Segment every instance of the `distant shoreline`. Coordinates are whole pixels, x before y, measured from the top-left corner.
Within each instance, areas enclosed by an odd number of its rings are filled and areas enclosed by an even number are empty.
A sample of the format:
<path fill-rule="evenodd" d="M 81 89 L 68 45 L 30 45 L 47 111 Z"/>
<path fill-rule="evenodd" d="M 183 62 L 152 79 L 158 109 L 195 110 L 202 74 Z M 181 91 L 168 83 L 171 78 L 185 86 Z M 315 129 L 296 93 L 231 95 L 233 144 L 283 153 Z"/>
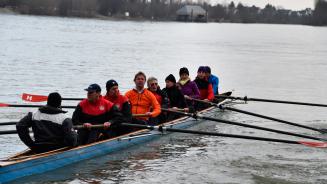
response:
<path fill-rule="evenodd" d="M 169 22 L 174 20 L 152 20 L 145 18 L 126 17 L 118 16 L 105 16 L 98 14 L 95 15 L 91 17 L 70 16 L 65 16 L 47 15 L 43 15 L 27 14 L 23 14 L 16 11 L 10 8 L 0 8 L 0 14 L 17 15 L 28 15 L 41 16 L 58 17 L 75 18 L 79 18 L 96 19 L 102 20 L 119 21 L 147 21 L 164 22 Z"/>
<path fill-rule="evenodd" d="M 158 19 L 151 19 L 143 17 L 136 17 L 116 16 L 106 16 L 99 14 L 93 14 L 95 15 L 89 17 L 77 16 L 68 16 L 48 15 L 42 15 L 30 14 L 20 13 L 19 11 L 15 11 L 14 9 L 5 7 L 7 8 L 0 8 L 0 14 L 15 15 L 30 15 L 41 16 L 60 17 L 80 18 L 95 19 L 101 20 L 120 21 L 132 21 L 141 22 L 145 21 L 156 22 L 178 22 L 178 21 L 170 19 L 162 19 L 164 18 Z M 251 22 L 247 23 L 241 22 L 235 22 L 228 20 L 213 21 L 208 20 L 208 23 L 232 23 L 251 24 L 272 24 L 291 25 L 299 25 L 316 26 L 320 26 L 325 27 L 326 25 L 325 25 L 303 24 L 299 23 L 298 24 L 290 23 L 282 23 L 274 22 L 276 23 L 268 22 Z"/>
<path fill-rule="evenodd" d="M 0 8 L 0 14 L 20 14 L 16 12 L 9 8 Z"/>

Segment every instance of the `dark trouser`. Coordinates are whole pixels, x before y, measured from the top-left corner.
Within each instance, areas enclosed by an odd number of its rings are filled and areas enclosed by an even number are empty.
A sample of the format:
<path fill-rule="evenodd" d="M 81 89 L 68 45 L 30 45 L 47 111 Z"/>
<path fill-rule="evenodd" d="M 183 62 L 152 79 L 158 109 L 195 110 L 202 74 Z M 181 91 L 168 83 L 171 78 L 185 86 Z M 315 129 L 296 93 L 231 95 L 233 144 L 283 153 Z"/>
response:
<path fill-rule="evenodd" d="M 177 119 L 181 117 L 182 117 L 184 116 L 179 114 L 173 113 L 168 113 L 167 121 L 171 121 Z"/>
<path fill-rule="evenodd" d="M 212 105 L 210 105 L 206 103 L 197 103 L 197 111 L 199 111 L 207 108 L 211 106 Z"/>
<path fill-rule="evenodd" d="M 64 147 L 65 147 L 65 145 L 61 145 L 53 143 L 36 143 L 34 147 L 31 148 L 32 151 L 36 153 L 41 153 L 46 152 L 57 149 Z"/>
<path fill-rule="evenodd" d="M 162 112 L 161 114 L 156 117 L 153 117 L 149 118 L 149 121 L 147 121 L 147 124 L 153 126 L 161 124 L 167 121 L 167 114 L 166 112 Z"/>
<path fill-rule="evenodd" d="M 104 139 L 109 138 L 114 136 L 114 132 L 110 129 L 106 130 L 96 129 L 87 130 L 89 129 L 82 129 L 78 130 L 78 137 L 79 145 L 89 144 L 95 142 L 100 139 Z"/>

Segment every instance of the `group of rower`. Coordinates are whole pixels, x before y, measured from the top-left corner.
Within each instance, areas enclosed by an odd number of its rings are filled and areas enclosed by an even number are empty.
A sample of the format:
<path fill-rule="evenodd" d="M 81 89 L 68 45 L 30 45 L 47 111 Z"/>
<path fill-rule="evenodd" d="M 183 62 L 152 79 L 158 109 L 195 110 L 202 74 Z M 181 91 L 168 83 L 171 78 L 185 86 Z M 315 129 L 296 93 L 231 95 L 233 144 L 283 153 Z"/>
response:
<path fill-rule="evenodd" d="M 165 78 L 166 87 L 161 90 L 158 84 L 158 80 L 154 77 L 147 78 L 143 72 L 138 72 L 134 78 L 135 87 L 127 92 L 123 95 L 120 93 L 118 83 L 114 80 L 109 80 L 106 84 L 106 92 L 105 96 L 101 96 L 101 87 L 97 84 L 91 84 L 85 89 L 87 92 L 87 98 L 81 101 L 76 108 L 71 119 L 65 115 L 66 111 L 61 110 L 61 103 L 62 99 L 59 93 L 50 93 L 47 100 L 47 105 L 38 109 L 35 113 L 30 113 L 18 122 L 16 126 L 19 137 L 32 151 L 39 153 L 56 149 L 67 146 L 71 147 L 90 143 L 124 134 L 134 130 L 126 127 L 118 126 L 123 122 L 127 122 L 136 124 L 157 125 L 180 117 L 173 113 L 166 112 L 160 110 L 169 108 L 176 110 L 188 112 L 194 112 L 205 107 L 202 104 L 196 103 L 195 99 L 207 101 L 213 101 L 218 92 L 219 78 L 211 74 L 211 69 L 207 66 L 199 66 L 196 79 L 192 81 L 189 76 L 189 72 L 186 67 L 180 68 L 179 73 L 180 78 L 177 82 L 175 76 L 170 74 Z M 78 129 L 77 134 L 73 128 L 73 125 L 83 125 L 84 129 Z M 99 124 L 103 125 L 103 129 L 93 129 L 91 125 L 97 125 Z M 29 127 L 32 127 L 34 135 L 34 141 L 29 134 Z M 147 81 L 147 88 L 144 87 Z"/>

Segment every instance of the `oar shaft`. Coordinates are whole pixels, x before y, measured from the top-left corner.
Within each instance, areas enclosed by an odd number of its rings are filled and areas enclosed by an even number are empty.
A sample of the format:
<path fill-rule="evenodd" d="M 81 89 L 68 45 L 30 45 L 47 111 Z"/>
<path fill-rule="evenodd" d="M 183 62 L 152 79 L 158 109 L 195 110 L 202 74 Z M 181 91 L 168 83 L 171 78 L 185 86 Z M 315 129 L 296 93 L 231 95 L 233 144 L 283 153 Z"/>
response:
<path fill-rule="evenodd" d="M 226 107 L 222 105 L 219 105 L 215 103 L 202 100 L 196 99 L 191 99 L 193 100 L 202 103 L 208 104 L 213 106 L 217 106 L 221 109 L 225 109 L 233 111 L 250 115 L 257 117 L 258 117 L 275 121 L 280 122 L 282 123 L 291 125 L 303 128 L 308 129 L 322 133 L 324 133 L 327 131 L 322 130 L 312 127 L 310 127 L 303 125 L 298 124 L 275 118 L 262 115 L 250 112 L 237 109 L 230 107 Z"/>
<path fill-rule="evenodd" d="M 327 107 L 327 105 L 323 104 L 310 103 L 300 102 L 289 101 L 275 100 L 266 99 L 252 98 L 248 98 L 248 101 L 255 101 L 266 102 L 281 103 L 289 104 L 304 105 L 312 106 Z"/>
<path fill-rule="evenodd" d="M 0 131 L 0 135 L 14 134 L 17 134 L 17 131 L 15 130 L 3 130 L 5 131 Z"/>
<path fill-rule="evenodd" d="M 15 125 L 18 123 L 16 122 L 0 122 L 0 126 L 11 125 Z M 134 114 L 131 116 L 136 117 L 146 117 L 150 115 L 142 114 Z"/>
<path fill-rule="evenodd" d="M 83 98 L 62 98 L 62 100 L 73 101 L 77 101 L 85 99 Z"/>
<path fill-rule="evenodd" d="M 132 114 L 132 117 L 149 117 L 149 115 L 147 114 Z"/>
<path fill-rule="evenodd" d="M 215 136 L 224 137 L 236 138 L 254 140 L 272 142 L 284 143 L 291 144 L 300 144 L 308 146 L 315 147 L 323 148 L 327 147 L 327 144 L 323 142 L 313 142 L 297 141 L 278 139 L 268 138 L 252 136 L 239 135 L 231 134 L 226 134 L 214 132 L 197 131 L 193 130 L 178 129 L 170 128 L 162 126 L 158 126 L 140 125 L 136 124 L 122 123 L 121 126 L 126 126 L 140 128 L 144 129 L 157 130 L 162 132 L 166 131 L 171 132 L 188 133 L 192 134 L 203 135 Z M 0 135 L 3 134 L 17 134 L 17 130 L 9 130 L 5 131 L 0 131 Z M 103 125 L 93 125 L 92 128 L 103 128 Z M 86 128 L 81 125 L 77 125 L 79 126 L 74 126 L 75 129 Z"/>
<path fill-rule="evenodd" d="M 11 134 L 17 134 L 17 130 L 3 130 L 5 131 L 0 131 L 0 135 Z M 93 125 L 89 128 L 94 129 L 102 128 L 104 127 L 103 124 L 99 124 L 97 125 Z M 76 125 L 72 127 L 75 129 L 84 129 L 87 128 L 82 125 Z M 17 123 L 16 121 L 15 123 Z"/>
<path fill-rule="evenodd" d="M 303 125 L 298 124 L 275 118 L 262 115 L 250 112 L 237 109 L 230 107 L 224 107 L 223 105 L 219 105 L 215 103 L 211 102 L 208 102 L 203 100 L 193 99 L 193 100 L 201 103 L 205 103 L 213 106 L 217 106 L 221 109 L 225 109 L 233 111 L 250 115 L 258 117 L 275 121 L 299 127 L 316 131 L 321 133 L 325 133 L 327 131 L 322 130 L 312 127 L 310 127 Z"/>
<path fill-rule="evenodd" d="M 278 139 L 268 138 L 252 136 L 238 135 L 232 134 L 228 134 L 213 132 L 195 131 L 189 130 L 177 129 L 169 128 L 164 129 L 167 131 L 176 132 L 185 133 L 189 133 L 201 135 L 219 136 L 224 137 L 239 138 L 243 139 L 256 140 L 262 141 L 275 142 L 283 143 L 294 144 L 298 144 L 300 143 L 296 141 L 286 140 Z"/>
<path fill-rule="evenodd" d="M 245 127 L 250 128 L 257 129 L 265 131 L 273 132 L 282 134 L 294 136 L 299 137 L 316 140 L 324 140 L 319 138 L 305 135 L 288 132 L 284 131 L 278 130 L 262 127 L 257 126 L 253 125 L 245 124 L 231 121 L 225 120 L 209 117 L 204 116 L 190 113 L 180 112 L 176 111 L 172 111 L 165 109 L 163 109 L 161 110 L 168 111 L 179 114 L 195 118 L 196 119 L 201 119 L 213 121 L 228 124 Z"/>
<path fill-rule="evenodd" d="M 323 107 L 327 107 L 327 105 L 325 104 L 309 103 L 303 102 L 287 101 L 280 100 L 266 99 L 254 98 L 242 97 L 227 96 L 221 95 L 216 95 L 215 97 L 221 98 L 225 98 L 237 100 L 250 101 L 267 102 L 277 103 L 288 104 L 302 105 L 313 106 Z"/>
<path fill-rule="evenodd" d="M 128 126 L 131 127 L 147 129 L 153 130 L 157 130 L 162 132 L 166 131 L 170 132 L 187 133 L 201 135 L 217 136 L 224 137 L 239 138 L 243 139 L 256 140 L 262 141 L 275 142 L 293 144 L 302 144 L 296 141 L 279 139 L 267 138 L 261 137 L 249 136 L 230 134 L 226 134 L 214 132 L 199 131 L 182 129 L 177 129 L 160 126 L 155 127 L 155 126 L 142 125 L 134 124 L 123 123 L 120 125 L 124 126 Z"/>
<path fill-rule="evenodd" d="M 228 124 L 239 126 L 250 128 L 261 130 L 265 131 L 278 133 L 281 134 L 294 136 L 299 137 L 310 139 L 317 140 L 324 140 L 319 138 L 306 135 L 299 134 L 295 133 L 289 132 L 278 130 L 273 129 L 269 128 L 261 127 L 253 125 L 245 124 L 231 121 L 225 120 L 214 118 L 202 116 L 198 116 L 199 119 L 201 119 L 213 121 L 219 122 L 223 123 Z"/>
<path fill-rule="evenodd" d="M 42 107 L 45 105 L 34 105 L 18 104 L 6 104 L 0 103 L 0 107 L 28 107 L 35 108 Z M 61 106 L 61 108 L 71 108 L 75 109 L 77 107 L 75 106 Z"/>
<path fill-rule="evenodd" d="M 259 114 L 257 114 L 255 113 L 242 110 L 230 107 L 223 106 L 219 106 L 219 108 L 237 112 L 253 116 L 258 117 L 265 119 L 271 120 L 295 126 L 303 128 L 308 129 L 319 132 L 325 132 L 321 130 L 316 128 L 303 125 L 287 121 L 271 117 Z"/>
<path fill-rule="evenodd" d="M 16 125 L 17 122 L 2 122 L 1 121 L 0 126 L 11 125 Z"/>

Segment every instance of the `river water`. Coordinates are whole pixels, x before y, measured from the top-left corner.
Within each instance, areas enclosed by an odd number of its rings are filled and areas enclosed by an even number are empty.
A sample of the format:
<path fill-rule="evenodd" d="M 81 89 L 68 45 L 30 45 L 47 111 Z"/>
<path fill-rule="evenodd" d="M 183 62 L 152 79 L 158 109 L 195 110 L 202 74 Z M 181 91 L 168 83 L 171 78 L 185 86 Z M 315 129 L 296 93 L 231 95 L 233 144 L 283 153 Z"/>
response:
<path fill-rule="evenodd" d="M 92 83 L 99 83 L 104 89 L 106 80 L 117 79 L 122 93 L 133 87 L 133 77 L 136 72 L 143 71 L 149 76 L 156 76 L 163 87 L 165 77 L 172 73 L 177 77 L 179 68 L 185 66 L 189 68 L 191 77 L 195 77 L 199 65 L 210 65 L 214 74 L 220 77 L 220 91 L 234 90 L 234 95 L 263 98 L 320 103 L 327 104 L 327 28 L 293 25 L 240 24 L 153 22 L 114 21 L 90 19 L 43 17 L 0 14 L 0 102 L 5 103 L 22 104 L 21 93 L 27 93 L 47 95 L 49 92 L 58 91 L 65 97 L 83 97 L 87 94 L 82 90 Z M 66 167 L 44 174 L 26 178 L 16 182 L 39 183 L 249 183 L 327 183 L 327 150 L 294 145 L 225 138 L 179 134 L 171 134 L 160 139 L 111 154 Z M 327 128 L 327 108 L 253 102 L 238 104 L 233 107 L 318 128 Z M 304 140 L 300 138 L 207 121 L 190 129 L 294 140 Z M 308 130 L 227 111 L 222 113 L 217 111 L 216 117 L 261 126 L 320 137 L 327 136 Z M 1 135 L 0 140 L 1 144 L 0 157 L 3 158 L 26 148 L 20 141 L 17 135 Z M 17 121 L 33 108 L 6 108 L 2 107 L 0 111 L 0 122 Z M 13 129 L 13 126 L 2 126 L 1 130 Z M 68 102 L 64 105 L 76 104 L 78 102 Z"/>

